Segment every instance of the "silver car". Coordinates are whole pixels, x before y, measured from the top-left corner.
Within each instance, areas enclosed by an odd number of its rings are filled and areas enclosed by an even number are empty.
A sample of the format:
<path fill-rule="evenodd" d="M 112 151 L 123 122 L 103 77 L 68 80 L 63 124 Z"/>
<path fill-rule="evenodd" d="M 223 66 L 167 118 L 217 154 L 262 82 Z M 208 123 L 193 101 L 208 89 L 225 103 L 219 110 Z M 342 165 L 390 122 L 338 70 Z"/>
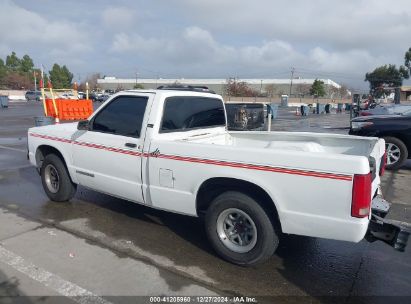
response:
<path fill-rule="evenodd" d="M 25 93 L 25 97 L 27 101 L 40 101 L 42 97 L 40 91 L 28 91 Z"/>

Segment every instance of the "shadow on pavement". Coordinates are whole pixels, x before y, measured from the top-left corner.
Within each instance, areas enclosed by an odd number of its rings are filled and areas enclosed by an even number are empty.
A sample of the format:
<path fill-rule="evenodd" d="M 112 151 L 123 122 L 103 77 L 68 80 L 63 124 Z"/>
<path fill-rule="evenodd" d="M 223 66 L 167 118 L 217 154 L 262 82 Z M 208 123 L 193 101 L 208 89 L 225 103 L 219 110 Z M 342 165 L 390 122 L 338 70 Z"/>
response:
<path fill-rule="evenodd" d="M 15 277 L 7 277 L 4 273 L 0 271 L 0 303 L 5 304 L 15 304 L 13 303 L 22 304 L 31 304 L 43 302 L 46 297 L 37 297 L 37 301 L 29 297 L 22 292 L 19 287 L 20 283 L 19 279 Z"/>

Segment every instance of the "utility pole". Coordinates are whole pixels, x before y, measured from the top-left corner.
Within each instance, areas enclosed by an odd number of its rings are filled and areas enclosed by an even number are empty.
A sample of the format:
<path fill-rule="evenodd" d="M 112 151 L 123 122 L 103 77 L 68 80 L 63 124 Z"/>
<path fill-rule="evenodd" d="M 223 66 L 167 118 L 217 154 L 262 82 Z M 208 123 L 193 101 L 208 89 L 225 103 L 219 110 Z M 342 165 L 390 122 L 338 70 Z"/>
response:
<path fill-rule="evenodd" d="M 295 69 L 296 68 L 292 67 L 291 70 L 290 86 L 289 98 L 291 98 L 292 88 L 293 80 Z"/>
<path fill-rule="evenodd" d="M 34 79 L 34 91 L 37 92 L 37 82 L 36 75 L 37 77 L 37 73 L 34 69 L 33 73 Z"/>

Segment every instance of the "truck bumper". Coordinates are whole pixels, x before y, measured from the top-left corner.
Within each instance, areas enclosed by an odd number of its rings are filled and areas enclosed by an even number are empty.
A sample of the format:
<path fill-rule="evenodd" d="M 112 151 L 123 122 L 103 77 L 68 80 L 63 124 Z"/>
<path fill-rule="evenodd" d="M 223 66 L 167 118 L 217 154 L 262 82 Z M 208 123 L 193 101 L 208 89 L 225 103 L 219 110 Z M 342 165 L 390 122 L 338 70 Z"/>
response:
<path fill-rule="evenodd" d="M 390 203 L 389 203 L 380 196 L 378 194 L 373 200 L 371 209 L 372 213 L 365 239 L 370 242 L 378 240 L 382 241 L 399 251 L 404 252 L 411 230 L 411 225 L 408 223 L 389 219 L 385 219 L 385 217 L 389 211 L 390 207 Z"/>

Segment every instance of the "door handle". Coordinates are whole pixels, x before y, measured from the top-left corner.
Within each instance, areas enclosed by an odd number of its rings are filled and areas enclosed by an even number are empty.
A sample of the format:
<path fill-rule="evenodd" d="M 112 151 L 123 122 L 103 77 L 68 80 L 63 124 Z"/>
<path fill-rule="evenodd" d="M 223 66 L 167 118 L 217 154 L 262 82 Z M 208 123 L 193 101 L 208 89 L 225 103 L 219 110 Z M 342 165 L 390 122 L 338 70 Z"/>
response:
<path fill-rule="evenodd" d="M 125 143 L 125 146 L 131 148 L 136 148 L 137 146 L 137 144 L 133 143 Z"/>

